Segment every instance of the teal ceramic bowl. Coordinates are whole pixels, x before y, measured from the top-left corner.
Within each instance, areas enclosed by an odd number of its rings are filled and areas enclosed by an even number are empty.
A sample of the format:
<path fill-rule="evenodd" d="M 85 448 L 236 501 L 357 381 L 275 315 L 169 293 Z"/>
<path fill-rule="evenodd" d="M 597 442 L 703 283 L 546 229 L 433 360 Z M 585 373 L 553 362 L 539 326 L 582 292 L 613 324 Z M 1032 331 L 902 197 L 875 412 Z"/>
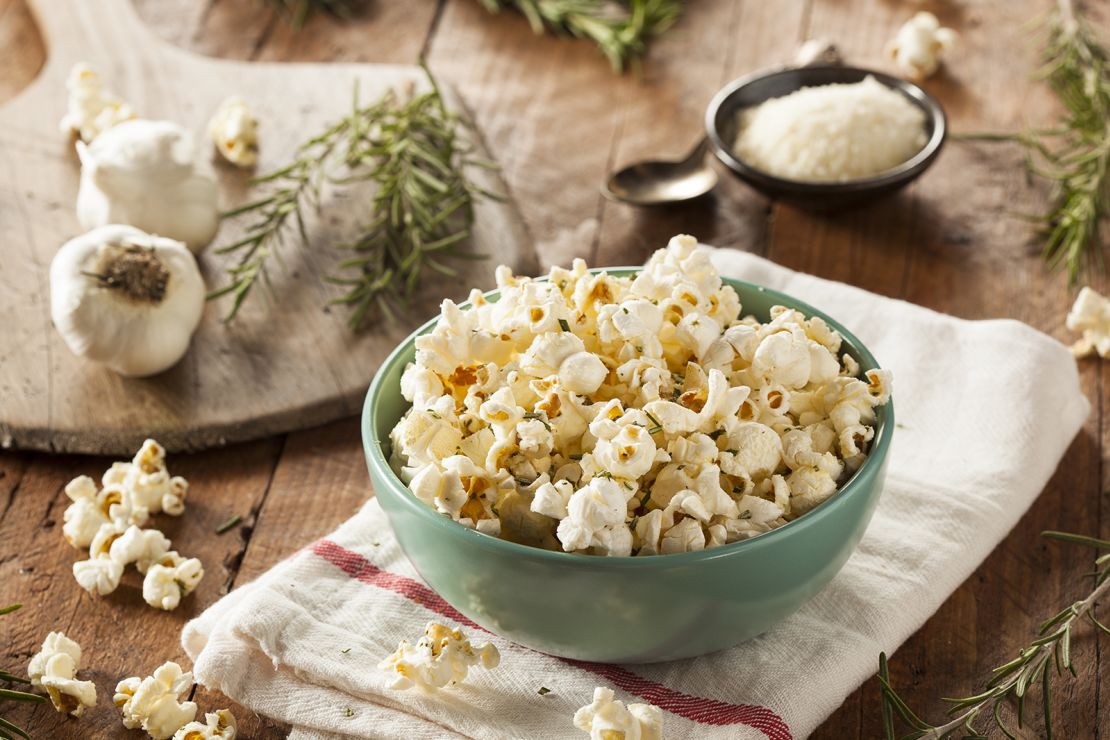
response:
<path fill-rule="evenodd" d="M 892 403 L 878 409 L 877 429 L 870 456 L 850 480 L 828 500 L 792 522 L 751 539 L 698 552 L 644 557 L 600 557 L 548 551 L 506 541 L 471 530 L 441 515 L 414 497 L 388 465 L 389 433 L 409 406 L 400 394 L 400 378 L 406 364 L 415 360 L 415 337 L 432 329 L 435 319 L 416 331 L 386 359 L 370 386 L 362 418 L 363 443 L 374 490 L 406 555 L 427 583 L 461 613 L 492 632 L 531 649 L 567 658 L 610 663 L 654 662 L 696 656 L 726 648 L 763 633 L 790 615 L 827 585 L 844 564 L 864 534 L 879 498 L 885 476 L 894 424 Z M 844 348 L 865 370 L 879 367 L 873 355 L 837 321 L 791 296 L 740 281 L 724 280 L 738 292 L 745 313 L 766 321 L 773 304 L 785 305 L 824 319 L 844 337 Z M 617 276 L 635 273 L 635 268 L 606 269 Z"/>

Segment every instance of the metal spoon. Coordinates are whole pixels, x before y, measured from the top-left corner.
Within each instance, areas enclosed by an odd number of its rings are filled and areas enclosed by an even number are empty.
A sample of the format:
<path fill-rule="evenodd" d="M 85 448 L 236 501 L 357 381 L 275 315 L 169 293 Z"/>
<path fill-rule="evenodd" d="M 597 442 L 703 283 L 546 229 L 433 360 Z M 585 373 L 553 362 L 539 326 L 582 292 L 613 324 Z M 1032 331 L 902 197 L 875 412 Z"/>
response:
<path fill-rule="evenodd" d="M 614 173 L 602 187 L 602 194 L 613 200 L 645 206 L 684 201 L 698 197 L 712 190 L 718 181 L 717 173 L 705 162 L 709 146 L 709 140 L 704 137 L 682 161 L 645 161 L 634 164 Z"/>

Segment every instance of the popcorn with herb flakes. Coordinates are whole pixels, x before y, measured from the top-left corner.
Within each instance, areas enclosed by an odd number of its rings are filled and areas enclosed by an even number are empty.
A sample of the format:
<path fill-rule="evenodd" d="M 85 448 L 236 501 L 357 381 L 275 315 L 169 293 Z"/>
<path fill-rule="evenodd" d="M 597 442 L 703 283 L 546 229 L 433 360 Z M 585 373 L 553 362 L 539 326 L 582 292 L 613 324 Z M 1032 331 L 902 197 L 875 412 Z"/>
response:
<path fill-rule="evenodd" d="M 154 671 L 153 675 L 145 678 L 130 677 L 118 682 L 113 701 L 121 711 L 124 726 L 129 729 L 141 728 L 155 740 L 167 740 L 195 719 L 198 705 L 189 701 L 179 703 L 178 698 L 192 686 L 193 678 L 191 673 L 182 671 L 181 667 L 173 662 L 166 662 Z"/>
<path fill-rule="evenodd" d="M 581 708 L 574 715 L 574 725 L 579 729 L 588 733 L 593 740 L 662 740 L 662 712 L 660 708 L 650 704 L 636 703 L 627 706 L 621 701 L 615 700 L 613 690 L 603 687 L 596 687 L 592 703 Z"/>
<path fill-rule="evenodd" d="M 41 650 L 31 658 L 27 673 L 33 686 L 39 686 L 46 690 L 56 711 L 80 717 L 86 708 L 96 706 L 96 689 L 93 682 L 76 680 L 76 673 L 80 666 L 82 651 L 77 643 L 60 632 L 50 632 L 44 641 Z"/>
<path fill-rule="evenodd" d="M 545 281 L 515 276 L 503 265 L 495 273 L 500 296 L 495 302 L 472 290 L 468 309 L 444 300 L 436 328 L 416 339 L 416 359 L 403 372 L 400 392 L 413 406 L 391 431 L 391 463 L 418 499 L 465 526 L 518 542 L 570 552 L 617 556 L 689 552 L 752 537 L 800 516 L 834 494 L 865 460 L 876 433 L 876 408 L 890 402 L 891 376 L 886 370 L 869 370 L 861 377 L 858 361 L 842 350 L 842 337 L 823 320 L 783 306 L 773 306 L 765 323 L 743 314 L 738 294 L 724 283 L 694 238 L 680 235 L 654 254 L 634 279 L 589 271 L 581 259 L 567 269 L 554 267 Z"/>
<path fill-rule="evenodd" d="M 414 687 L 427 691 L 448 687 L 463 681 L 467 677 L 470 667 L 480 664 L 488 670 L 497 667 L 501 658 L 495 646 L 489 643 L 475 648 L 459 629 L 453 629 L 435 622 L 428 622 L 424 634 L 414 645 L 403 639 L 394 653 L 382 661 L 378 667 L 395 677 L 391 688 L 402 690 Z"/>
<path fill-rule="evenodd" d="M 190 722 L 179 729 L 173 736 L 173 740 L 235 740 L 237 733 L 237 723 L 232 713 L 228 710 L 219 710 L 214 713 L 205 713 L 205 724 L 198 721 Z"/>

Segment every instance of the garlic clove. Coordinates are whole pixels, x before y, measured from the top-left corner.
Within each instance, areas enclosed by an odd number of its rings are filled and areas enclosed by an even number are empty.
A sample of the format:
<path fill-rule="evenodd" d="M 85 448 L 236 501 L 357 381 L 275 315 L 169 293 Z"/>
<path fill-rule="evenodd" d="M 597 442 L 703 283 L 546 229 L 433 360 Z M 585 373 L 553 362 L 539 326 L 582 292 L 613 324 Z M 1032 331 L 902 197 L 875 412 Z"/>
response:
<path fill-rule="evenodd" d="M 195 150 L 192 134 L 176 124 L 166 121 L 133 120 L 119 124 L 101 134 L 89 145 L 78 141 L 77 150 L 82 166 L 81 181 L 77 202 L 78 221 L 87 229 L 113 224 L 128 224 L 147 232 L 184 242 L 191 251 L 198 254 L 214 238 L 219 224 L 216 181 L 208 174 L 196 171 L 194 163 Z"/>
<path fill-rule="evenodd" d="M 64 244 L 55 256 L 50 271 L 52 321 L 73 353 L 102 363 L 123 376 L 149 376 L 163 371 L 180 361 L 202 316 L 205 300 L 205 288 L 194 257 L 180 242 L 147 234 L 134 227 L 116 224 L 97 228 Z"/>

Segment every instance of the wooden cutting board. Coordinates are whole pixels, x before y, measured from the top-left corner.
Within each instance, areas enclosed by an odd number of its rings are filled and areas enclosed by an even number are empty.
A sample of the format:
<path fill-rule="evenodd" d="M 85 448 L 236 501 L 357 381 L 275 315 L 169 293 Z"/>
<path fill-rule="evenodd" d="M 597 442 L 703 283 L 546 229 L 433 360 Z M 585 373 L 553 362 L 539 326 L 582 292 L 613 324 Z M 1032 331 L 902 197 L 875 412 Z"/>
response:
<path fill-rule="evenodd" d="M 383 357 L 418 324 L 434 315 L 443 297 L 464 298 L 470 287 L 490 288 L 495 265 L 508 264 L 521 274 L 538 269 L 530 239 L 514 204 L 483 200 L 478 203 L 472 247 L 490 258 L 458 261 L 459 279 L 428 279 L 401 323 L 378 322 L 358 335 L 348 330 L 346 308 L 325 305 L 338 291 L 320 278 L 333 273 L 340 255 L 330 245 L 343 242 L 367 216 L 359 201 L 328 199 L 321 217 L 309 221 L 312 250 L 288 240 L 283 264 L 274 266 L 275 291 L 257 290 L 232 325 L 222 323 L 226 302 L 210 303 L 186 357 L 170 371 L 148 379 L 126 379 L 71 354 L 50 321 L 48 268 L 58 246 L 81 232 L 74 209 L 80 171 L 72 144 L 57 128 L 66 106 L 65 78 L 74 62 L 86 61 L 100 72 L 107 88 L 132 104 L 140 117 L 173 120 L 194 131 L 202 159 L 209 159 L 206 122 L 221 101 L 234 93 L 244 96 L 260 120 L 261 172 L 283 165 L 299 143 L 347 111 L 356 79 L 361 100 L 368 101 L 406 80 L 423 81 L 419 68 L 393 65 L 248 63 L 205 58 L 170 46 L 145 29 L 127 0 L 32 0 L 30 4 L 49 49 L 46 64 L 35 82 L 0 110 L 0 442 L 7 447 L 128 456 L 149 435 L 173 450 L 192 450 L 308 427 L 357 413 L 370 380 Z M 224 209 L 246 201 L 250 174 L 213 161 Z M 209 287 L 223 284 L 223 266 L 231 261 L 210 249 L 199 260 Z M 506 192 L 496 172 L 476 169 L 471 176 L 489 190 Z M 213 246 L 230 243 L 242 233 L 242 225 L 225 222 Z M 465 115 L 458 97 L 449 89 L 443 92 L 450 107 Z M 475 133 L 477 155 L 492 159 Z"/>

